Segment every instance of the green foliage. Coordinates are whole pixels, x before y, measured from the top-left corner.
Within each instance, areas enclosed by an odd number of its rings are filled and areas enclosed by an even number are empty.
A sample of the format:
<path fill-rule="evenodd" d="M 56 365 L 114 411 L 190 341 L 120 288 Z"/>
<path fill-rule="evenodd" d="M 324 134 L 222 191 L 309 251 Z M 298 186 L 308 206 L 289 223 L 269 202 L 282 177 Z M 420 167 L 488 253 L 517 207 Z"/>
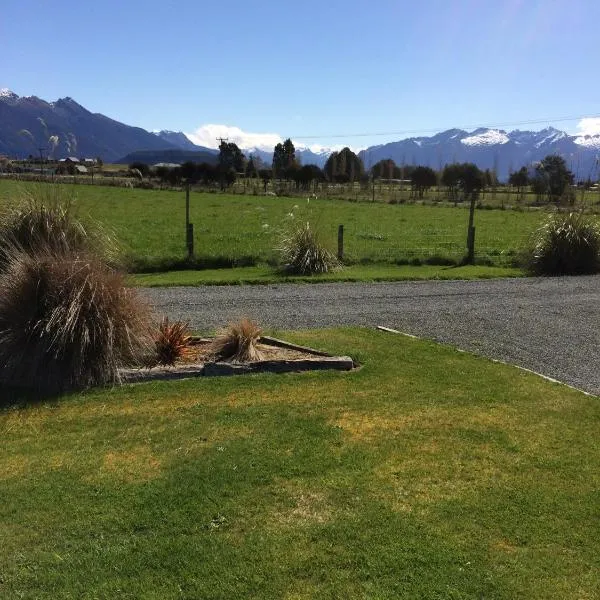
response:
<path fill-rule="evenodd" d="M 455 163 L 446 166 L 443 171 L 441 179 L 443 184 L 448 187 L 449 196 L 455 201 L 464 199 L 477 197 L 479 193 L 485 186 L 485 177 L 483 172 L 473 163 Z"/>
<path fill-rule="evenodd" d="M 282 236 L 280 243 L 281 258 L 286 272 L 296 274 L 309 275 L 326 273 L 339 270 L 341 266 L 335 255 L 322 245 L 315 230 L 311 228 L 310 223 L 307 221 L 293 227 Z"/>
<path fill-rule="evenodd" d="M 560 155 L 548 155 L 536 166 L 534 179 L 532 183 L 534 190 L 538 196 L 544 195 L 548 202 L 559 202 L 572 203 L 574 196 L 569 191 L 574 182 L 574 174 L 567 168 L 565 160 Z"/>
<path fill-rule="evenodd" d="M 274 151 L 272 165 L 272 169 L 275 177 L 284 177 L 288 178 L 288 173 L 296 167 L 297 165 L 295 153 L 295 148 L 293 142 L 288 138 L 283 143 L 279 143 L 274 147 Z"/>
<path fill-rule="evenodd" d="M 352 182 L 360 180 L 364 173 L 364 166 L 362 160 L 353 152 L 347 146 L 340 151 L 332 153 L 327 160 L 324 169 L 324 171 L 329 181 L 344 182 Z"/>
<path fill-rule="evenodd" d="M 542 275 L 571 275 L 596 273 L 600 271 L 600 227 L 597 222 L 579 213 L 571 213 L 566 215 L 560 214 L 551 217 L 535 234 L 532 246 L 527 253 L 527 266 L 532 273 Z"/>
<path fill-rule="evenodd" d="M 518 171 L 511 173 L 509 177 L 508 183 L 512 186 L 517 188 L 519 194 L 529 183 L 529 176 L 527 167 L 524 166 Z"/>
<path fill-rule="evenodd" d="M 392 159 L 384 159 L 377 162 L 371 169 L 371 174 L 374 179 L 398 179 L 402 178 L 402 170 L 395 163 Z"/>
<path fill-rule="evenodd" d="M 418 166 L 412 171 L 411 178 L 411 183 L 413 188 L 420 198 L 423 198 L 424 193 L 437 184 L 437 177 L 436 173 L 432 168 L 424 166 Z"/>

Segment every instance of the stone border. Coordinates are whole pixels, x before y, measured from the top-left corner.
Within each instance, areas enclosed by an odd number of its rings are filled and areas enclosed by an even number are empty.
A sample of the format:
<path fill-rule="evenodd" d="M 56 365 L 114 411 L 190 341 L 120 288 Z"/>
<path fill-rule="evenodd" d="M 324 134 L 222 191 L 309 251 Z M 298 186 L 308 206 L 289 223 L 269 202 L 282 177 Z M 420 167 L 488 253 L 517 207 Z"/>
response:
<path fill-rule="evenodd" d="M 162 380 L 174 380 L 201 377 L 226 376 L 268 372 L 273 373 L 299 372 L 317 370 L 328 370 L 349 371 L 354 369 L 358 366 L 350 356 L 333 356 L 328 353 L 267 336 L 261 336 L 260 342 L 266 345 L 303 352 L 314 357 L 299 359 L 264 360 L 248 363 L 211 362 L 180 365 L 171 367 L 135 368 L 124 368 L 119 370 L 122 383 L 131 383 Z M 211 340 L 203 338 L 192 338 L 192 343 L 206 343 Z"/>

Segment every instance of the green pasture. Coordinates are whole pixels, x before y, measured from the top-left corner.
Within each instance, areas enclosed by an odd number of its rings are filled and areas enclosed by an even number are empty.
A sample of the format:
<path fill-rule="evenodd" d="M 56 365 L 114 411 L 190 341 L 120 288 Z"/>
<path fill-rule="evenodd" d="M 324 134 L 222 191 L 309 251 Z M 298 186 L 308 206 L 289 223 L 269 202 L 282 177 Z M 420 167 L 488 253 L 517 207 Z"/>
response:
<path fill-rule="evenodd" d="M 344 256 L 349 264 L 385 263 L 389 264 L 441 260 L 458 261 L 465 253 L 468 212 L 465 207 L 442 203 L 434 205 L 395 204 L 356 202 L 318 198 L 307 199 L 265 196 L 216 194 L 191 192 L 190 219 L 194 225 L 196 268 L 274 264 L 278 256 L 276 249 L 281 235 L 294 221 L 307 220 L 320 231 L 323 239 L 334 251 L 337 247 L 338 225 L 344 225 Z M 162 271 L 185 267 L 185 192 L 71 185 L 65 187 L 67 194 L 72 194 L 79 215 L 95 220 L 114 233 L 128 255 L 133 272 Z M 498 265 L 509 265 L 543 216 L 539 210 L 478 210 L 476 216 L 476 255 L 480 261 Z M 15 204 L 25 186 L 37 185 L 7 180 L 0 180 L 0 206 Z"/>
<path fill-rule="evenodd" d="M 138 384 L 43 400 L 2 393 L 7 404 L 0 412 L 0 597 L 7 600 L 77 598 L 161 599 L 304 598 L 572 599 L 597 598 L 600 590 L 600 539 L 597 534 L 600 500 L 600 446 L 595 442 L 600 424 L 599 400 L 517 369 L 432 343 L 359 328 L 276 334 L 335 353 L 350 354 L 364 365 L 356 372 L 211 378 Z"/>

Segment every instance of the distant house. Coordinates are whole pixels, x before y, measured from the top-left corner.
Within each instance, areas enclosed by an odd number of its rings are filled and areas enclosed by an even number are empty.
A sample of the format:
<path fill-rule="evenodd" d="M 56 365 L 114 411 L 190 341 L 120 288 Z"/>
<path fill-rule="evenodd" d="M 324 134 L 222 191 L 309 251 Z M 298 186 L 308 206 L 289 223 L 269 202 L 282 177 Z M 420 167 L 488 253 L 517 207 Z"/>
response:
<path fill-rule="evenodd" d="M 76 173 L 79 174 L 87 174 L 88 172 L 88 168 L 82 165 L 76 165 L 75 168 Z"/>
<path fill-rule="evenodd" d="M 83 161 L 86 165 L 95 165 L 96 163 L 96 159 L 92 158 L 84 158 Z"/>
<path fill-rule="evenodd" d="M 59 163 L 68 164 L 77 164 L 80 162 L 78 158 L 74 157 L 68 157 L 59 160 Z"/>
<path fill-rule="evenodd" d="M 162 163 L 157 163 L 153 165 L 153 168 L 157 168 L 159 167 L 172 169 L 180 166 L 180 164 L 174 163 L 170 163 L 160 162 Z"/>

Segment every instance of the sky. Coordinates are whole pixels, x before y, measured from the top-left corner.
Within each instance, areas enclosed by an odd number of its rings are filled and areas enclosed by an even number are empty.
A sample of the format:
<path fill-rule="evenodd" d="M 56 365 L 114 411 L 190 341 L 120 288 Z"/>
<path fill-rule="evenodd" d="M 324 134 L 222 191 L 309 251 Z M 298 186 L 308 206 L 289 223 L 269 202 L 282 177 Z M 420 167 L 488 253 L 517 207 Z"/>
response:
<path fill-rule="evenodd" d="M 216 137 L 228 137 L 243 147 L 270 146 L 287 136 L 304 145 L 364 147 L 456 127 L 471 129 L 480 125 L 535 130 L 551 125 L 572 133 L 600 133 L 600 50 L 597 39 L 600 10 L 599 0 L 395 0 L 247 1 L 208 2 L 201 0 L 105 0 L 99 3 L 64 0 L 2 0 L 0 8 L 0 86 L 23 96 L 34 95 L 52 101 L 68 95 L 90 110 L 148 130 L 166 129 L 184 132 L 199 145 L 217 147 Z"/>

